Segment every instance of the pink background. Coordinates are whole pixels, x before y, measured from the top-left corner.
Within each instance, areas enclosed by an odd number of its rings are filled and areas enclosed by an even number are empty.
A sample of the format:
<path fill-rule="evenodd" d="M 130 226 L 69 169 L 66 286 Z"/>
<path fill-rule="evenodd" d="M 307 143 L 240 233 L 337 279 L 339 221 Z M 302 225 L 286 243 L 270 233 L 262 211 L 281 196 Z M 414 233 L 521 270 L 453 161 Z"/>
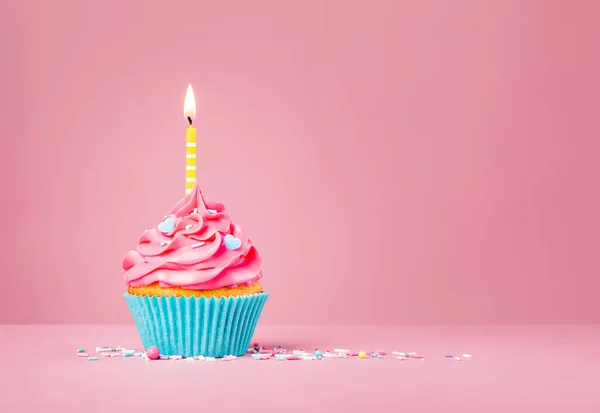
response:
<path fill-rule="evenodd" d="M 264 257 L 264 285 L 271 295 L 264 314 L 263 323 L 600 323 L 598 250 L 600 197 L 599 54 L 598 2 L 591 1 L 215 1 L 1 1 L 0 6 L 0 137 L 1 217 L 0 257 L 3 294 L 0 304 L 0 323 L 131 323 L 123 298 L 121 260 L 145 228 L 155 224 L 184 193 L 184 122 L 181 109 L 188 81 L 194 85 L 199 105 L 199 179 L 207 196 L 226 204 L 234 221 L 248 232 Z"/>

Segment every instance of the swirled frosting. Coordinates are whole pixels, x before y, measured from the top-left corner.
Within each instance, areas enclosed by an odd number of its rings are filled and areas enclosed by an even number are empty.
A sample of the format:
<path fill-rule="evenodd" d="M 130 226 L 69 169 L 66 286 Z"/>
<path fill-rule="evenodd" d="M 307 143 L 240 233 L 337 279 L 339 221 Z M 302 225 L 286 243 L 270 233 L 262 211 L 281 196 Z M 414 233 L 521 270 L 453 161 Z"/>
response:
<path fill-rule="evenodd" d="M 156 282 L 162 287 L 178 286 L 183 288 L 201 290 L 252 284 L 261 278 L 262 259 L 250 240 L 240 228 L 232 223 L 227 211 L 222 204 L 208 201 L 196 185 L 191 193 L 178 202 L 160 224 L 143 233 L 136 248 L 125 255 L 123 263 L 125 283 L 129 286 L 146 286 Z"/>

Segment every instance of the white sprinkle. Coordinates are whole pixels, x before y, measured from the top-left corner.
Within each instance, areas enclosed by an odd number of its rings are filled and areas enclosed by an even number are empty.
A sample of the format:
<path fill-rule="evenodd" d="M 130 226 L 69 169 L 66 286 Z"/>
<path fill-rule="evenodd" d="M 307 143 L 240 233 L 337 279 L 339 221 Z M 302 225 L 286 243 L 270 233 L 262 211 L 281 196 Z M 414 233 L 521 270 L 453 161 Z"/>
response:
<path fill-rule="evenodd" d="M 327 352 L 323 354 L 323 357 L 328 358 L 339 357 L 339 355 L 335 353 L 334 353 Z"/>
<path fill-rule="evenodd" d="M 454 357 L 454 360 L 459 361 L 463 360 L 459 357 Z"/>
<path fill-rule="evenodd" d="M 214 357 L 205 357 L 205 361 L 214 361 L 217 359 Z"/>
<path fill-rule="evenodd" d="M 161 355 L 159 355 L 159 360 L 168 360 L 169 358 L 169 356 Z"/>
<path fill-rule="evenodd" d="M 194 208 L 193 213 L 197 213 L 198 211 L 198 209 L 196 208 Z"/>
<path fill-rule="evenodd" d="M 207 211 L 211 214 L 216 214 L 217 212 L 216 210 L 212 209 L 207 209 Z"/>
<path fill-rule="evenodd" d="M 318 358 L 316 356 L 312 355 L 306 355 L 304 356 L 299 356 L 304 360 L 317 360 Z"/>
<path fill-rule="evenodd" d="M 197 248 L 202 246 L 206 243 L 204 242 L 199 242 L 197 243 L 193 244 L 192 243 L 191 248 Z"/>
<path fill-rule="evenodd" d="M 229 356 L 225 356 L 221 359 L 224 361 L 228 361 L 236 359 L 237 357 L 233 355 L 227 355 Z"/>
<path fill-rule="evenodd" d="M 417 354 L 416 352 L 409 352 L 408 355 L 411 356 Z"/>
<path fill-rule="evenodd" d="M 172 355 L 168 357 L 170 360 L 181 360 L 183 357 L 180 355 Z"/>
<path fill-rule="evenodd" d="M 102 351 L 101 356 L 108 357 L 112 356 L 111 355 L 111 353 L 107 352 L 103 352 Z"/>
<path fill-rule="evenodd" d="M 399 357 L 395 357 L 399 360 L 403 360 L 402 361 L 406 360 L 406 357 L 402 356 L 397 356 Z"/>
<path fill-rule="evenodd" d="M 161 246 L 165 246 L 169 244 L 169 241 L 163 240 L 165 241 L 161 241 L 160 244 Z"/>
<path fill-rule="evenodd" d="M 186 225 L 185 229 L 187 230 L 191 229 L 193 225 L 191 224 L 187 224 L 189 225 Z"/>
<path fill-rule="evenodd" d="M 195 361 L 193 357 L 188 357 L 184 359 L 187 361 Z"/>
<path fill-rule="evenodd" d="M 111 352 L 110 357 L 121 357 L 122 355 L 123 354 L 116 352 L 118 353 L 112 353 Z"/>
<path fill-rule="evenodd" d="M 295 356 L 305 356 L 310 354 L 305 351 L 297 350 L 293 350 L 292 353 Z"/>
<path fill-rule="evenodd" d="M 465 358 L 472 358 L 472 355 L 470 354 L 462 354 L 462 357 Z"/>
<path fill-rule="evenodd" d="M 196 356 L 194 357 L 196 360 L 203 361 L 205 360 L 205 357 L 203 356 Z"/>
<path fill-rule="evenodd" d="M 409 353 L 394 351 L 391 353 L 394 355 L 405 357 L 409 356 Z M 415 354 L 417 353 L 413 353 L 411 354 Z"/>
<path fill-rule="evenodd" d="M 334 349 L 333 351 L 337 353 L 350 353 L 350 350 L 346 349 Z"/>

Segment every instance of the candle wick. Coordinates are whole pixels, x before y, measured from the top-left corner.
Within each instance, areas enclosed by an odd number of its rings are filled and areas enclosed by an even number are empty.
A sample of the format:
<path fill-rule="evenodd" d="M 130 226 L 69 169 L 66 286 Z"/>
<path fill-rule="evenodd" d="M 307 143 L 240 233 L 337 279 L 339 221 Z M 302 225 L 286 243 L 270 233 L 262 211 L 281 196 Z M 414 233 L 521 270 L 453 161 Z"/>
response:
<path fill-rule="evenodd" d="M 187 118 L 190 125 L 192 125 L 192 121 L 191 117 L 188 116 Z"/>

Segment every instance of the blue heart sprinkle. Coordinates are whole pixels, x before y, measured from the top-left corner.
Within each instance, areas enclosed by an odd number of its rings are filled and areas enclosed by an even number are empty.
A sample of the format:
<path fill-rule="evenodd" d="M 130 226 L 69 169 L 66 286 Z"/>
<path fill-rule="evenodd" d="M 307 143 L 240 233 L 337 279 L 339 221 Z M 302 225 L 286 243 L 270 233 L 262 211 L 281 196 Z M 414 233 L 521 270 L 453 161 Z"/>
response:
<path fill-rule="evenodd" d="M 227 234 L 224 238 L 224 244 L 227 249 L 231 250 L 235 250 L 241 247 L 241 239 L 237 238 L 230 234 Z"/>
<path fill-rule="evenodd" d="M 172 232 L 175 226 L 175 221 L 172 217 L 168 217 L 162 222 L 158 225 L 158 229 L 163 233 L 168 233 Z"/>

